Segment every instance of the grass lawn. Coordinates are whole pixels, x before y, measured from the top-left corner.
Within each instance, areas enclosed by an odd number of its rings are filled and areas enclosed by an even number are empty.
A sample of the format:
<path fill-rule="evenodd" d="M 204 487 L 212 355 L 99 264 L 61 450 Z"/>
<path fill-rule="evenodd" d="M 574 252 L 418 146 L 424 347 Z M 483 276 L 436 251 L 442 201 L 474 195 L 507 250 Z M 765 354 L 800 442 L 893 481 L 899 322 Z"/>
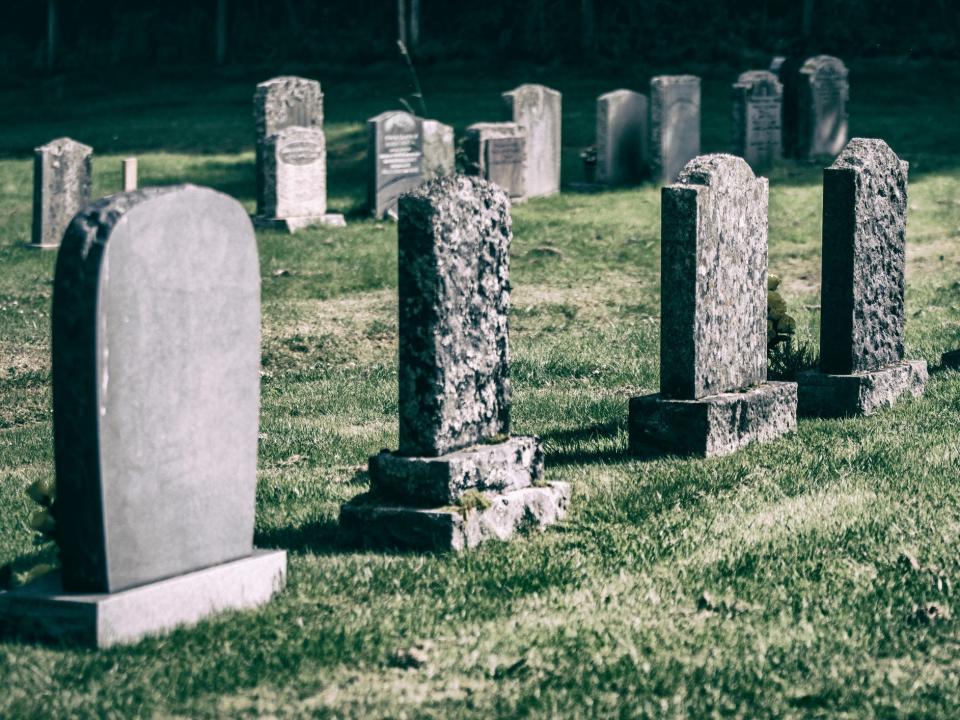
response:
<path fill-rule="evenodd" d="M 349 228 L 259 234 L 263 290 L 263 379 L 256 543 L 290 550 L 289 587 L 260 611 L 228 615 L 131 647 L 99 652 L 0 640 L 0 717 L 548 717 L 952 717 L 960 699 L 960 411 L 960 373 L 936 369 L 942 351 L 960 347 L 960 145 L 956 100 L 960 67 L 873 62 L 851 64 L 851 134 L 885 139 L 911 165 L 908 233 L 907 354 L 934 366 L 925 397 L 863 420 L 801 421 L 796 434 L 719 460 L 632 459 L 626 453 L 627 399 L 658 388 L 659 191 L 651 185 L 604 194 L 567 193 L 516 207 L 512 250 L 514 431 L 541 435 L 547 449 L 547 478 L 573 483 L 569 520 L 546 533 L 456 556 L 353 552 L 337 545 L 338 506 L 367 487 L 366 456 L 396 444 L 396 229 L 362 216 L 366 118 L 393 106 L 407 88 L 402 71 L 295 69 L 324 83 L 331 209 L 348 213 Z M 31 228 L 31 148 L 65 133 L 95 147 L 95 193 L 118 191 L 122 156 L 138 154 L 142 184 L 199 183 L 227 191 L 252 209 L 254 192 L 251 104 L 253 85 L 281 68 L 213 76 L 183 72 L 146 82 L 86 76 L 71 83 L 0 89 L 0 417 L 0 565 L 32 551 L 26 486 L 53 473 L 48 320 L 54 255 L 22 248 Z M 421 71 L 430 114 L 457 127 L 500 116 L 499 93 L 525 81 L 549 84 L 564 93 L 564 183 L 580 181 L 579 148 L 593 142 L 594 98 L 616 87 L 644 88 L 651 72 L 438 68 Z M 770 270 L 784 277 L 783 292 L 806 343 L 818 337 L 821 190 L 819 166 L 785 162 L 770 175 Z M 741 68 L 681 68 L 703 74 L 703 150 L 728 148 L 729 86 Z M 394 667 L 393 653 L 422 646 L 430 661 L 419 670 Z M 917 605 L 940 608 L 939 622 L 916 622 Z M 919 571 L 899 562 L 904 551 L 917 557 Z"/>

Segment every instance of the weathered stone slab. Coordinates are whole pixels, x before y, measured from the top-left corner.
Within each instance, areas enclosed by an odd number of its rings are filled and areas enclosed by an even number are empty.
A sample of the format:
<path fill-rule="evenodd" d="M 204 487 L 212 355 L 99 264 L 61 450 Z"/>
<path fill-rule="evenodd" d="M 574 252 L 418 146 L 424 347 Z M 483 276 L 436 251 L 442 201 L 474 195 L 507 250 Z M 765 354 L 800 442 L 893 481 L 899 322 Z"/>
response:
<path fill-rule="evenodd" d="M 732 127 L 734 154 L 742 156 L 754 170 L 770 167 L 782 157 L 782 129 L 781 125 L 783 96 L 783 87 L 775 75 L 766 71 L 750 71 L 741 74 L 733 86 Z"/>
<path fill-rule="evenodd" d="M 64 136 L 34 149 L 34 188 L 32 238 L 30 246 L 37 248 L 59 248 L 65 230 L 74 216 L 90 199 L 92 179 L 92 148 Z"/>
<path fill-rule="evenodd" d="M 648 163 L 648 122 L 649 110 L 647 96 L 630 90 L 620 89 L 600 96 L 597 100 L 596 132 L 597 166 L 596 181 L 608 185 L 617 185 L 636 182 L 642 178 Z"/>
<path fill-rule="evenodd" d="M 414 190 L 423 182 L 423 138 L 422 121 L 414 115 L 401 111 L 388 111 L 368 120 L 368 156 L 369 160 L 368 205 L 375 218 L 396 214 L 397 202 L 401 194 Z"/>
<path fill-rule="evenodd" d="M 526 132 L 518 124 L 510 122 L 502 123 L 476 123 L 467 128 L 465 138 L 465 152 L 471 168 L 469 173 L 478 175 L 494 183 L 507 193 L 515 202 L 525 198 L 526 154 Z"/>
<path fill-rule="evenodd" d="M 876 369 L 902 360 L 904 347 L 905 240 L 906 231 L 908 166 L 882 140 L 854 138 L 832 166 L 824 170 L 823 219 L 821 354 L 821 372 L 847 374 Z"/>
<path fill-rule="evenodd" d="M 766 178 L 756 178 L 744 160 L 730 155 L 716 154 L 694 158 L 680 174 L 677 184 L 662 189 L 661 312 L 661 392 L 664 397 L 690 399 L 746 388 L 766 381 L 766 305 L 768 184 Z"/>
<path fill-rule="evenodd" d="M 660 395 L 650 395 L 631 398 L 629 410 L 629 442 L 631 453 L 639 454 L 648 446 L 663 448 L 676 453 L 712 457 L 730 454 L 751 443 L 771 441 L 795 429 L 797 413 L 797 384 L 789 382 L 768 382 L 743 392 L 722 393 L 695 400 L 666 398 Z"/>
<path fill-rule="evenodd" d="M 842 60 L 831 56 L 821 55 L 807 59 L 799 71 L 797 105 L 797 157 L 812 159 L 822 155 L 837 156 L 847 143 L 848 127 L 847 103 L 849 98 L 848 71 Z"/>
<path fill-rule="evenodd" d="M 928 376 L 926 361 L 906 361 L 893 364 L 878 370 L 860 372 L 853 374 L 826 374 L 815 371 L 802 372 L 799 377 L 798 413 L 805 416 L 826 417 L 840 417 L 871 414 L 877 410 L 895 405 L 900 399 L 909 395 L 915 398 L 922 396 Z"/>
<path fill-rule="evenodd" d="M 256 142 L 257 215 L 267 216 L 264 204 L 265 180 L 263 160 L 263 144 L 268 138 L 289 127 L 323 129 L 323 95 L 318 81 L 292 76 L 282 76 L 258 84 L 253 99 Z"/>
<path fill-rule="evenodd" d="M 553 482 L 541 487 L 529 487 L 489 497 L 489 508 L 469 508 L 451 507 L 428 509 L 400 505 L 372 504 L 366 496 L 359 497 L 341 508 L 340 525 L 346 543 L 372 548 L 394 548 L 425 551 L 461 551 L 473 548 L 484 542 L 493 540 L 506 541 L 523 531 L 541 530 L 565 517 L 571 489 L 567 483 Z"/>
<path fill-rule="evenodd" d="M 86 594 L 65 594 L 58 573 L 51 573 L 22 588 L 0 594 L 0 626 L 22 637 L 45 639 L 59 643 L 76 644 L 99 648 L 135 642 L 143 638 L 168 632 L 176 628 L 191 625 L 220 612 L 251 609 L 265 604 L 286 585 L 286 551 L 257 550 L 250 556 L 193 572 L 114 593 Z"/>
<path fill-rule="evenodd" d="M 501 493 L 542 484 L 544 472 L 544 454 L 538 437 L 514 436 L 502 442 L 470 447 L 435 457 L 406 457 L 386 450 L 371 458 L 369 466 L 372 492 L 378 496 L 397 498 L 413 505 L 444 505 L 457 502 L 467 490 Z"/>
<path fill-rule="evenodd" d="M 187 185 L 116 194 L 87 206 L 72 221 L 58 255 L 53 294 L 52 351 L 57 504 L 70 510 L 57 517 L 64 587 L 67 592 L 112 593 L 249 556 L 252 551 L 257 459 L 260 355 L 260 278 L 256 239 L 246 212 L 237 201 L 213 190 Z"/>
<path fill-rule="evenodd" d="M 499 189 L 482 179 L 463 176 L 436 179 L 401 198 L 398 232 L 399 267 L 399 418 L 400 454 L 435 456 L 476 444 L 509 431 L 510 386 L 508 376 L 509 247 L 512 236 L 508 197 Z"/>
<path fill-rule="evenodd" d="M 561 156 L 561 93 L 541 85 L 524 84 L 502 95 L 507 109 L 507 118 L 524 128 L 526 141 L 526 157 L 524 187 L 525 196 L 529 198 L 551 195 L 560 191 Z"/>
<path fill-rule="evenodd" d="M 435 120 L 426 119 L 422 121 L 423 141 L 423 159 L 422 164 L 424 181 L 440 177 L 454 174 L 456 170 L 454 134 L 453 128 Z"/>
<path fill-rule="evenodd" d="M 700 153 L 700 112 L 701 100 L 700 77 L 682 75 L 678 76 L 658 76 L 651 79 L 650 100 L 650 159 L 652 175 L 655 181 L 666 184 L 674 182 L 680 172 L 688 162 Z"/>

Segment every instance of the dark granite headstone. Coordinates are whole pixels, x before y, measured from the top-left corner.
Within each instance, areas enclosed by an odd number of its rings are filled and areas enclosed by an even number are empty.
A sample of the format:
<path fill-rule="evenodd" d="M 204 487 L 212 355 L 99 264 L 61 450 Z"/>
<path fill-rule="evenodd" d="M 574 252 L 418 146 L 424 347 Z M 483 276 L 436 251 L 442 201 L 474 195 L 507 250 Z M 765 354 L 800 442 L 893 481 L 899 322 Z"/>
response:
<path fill-rule="evenodd" d="M 35 148 L 33 218 L 31 246 L 39 248 L 55 248 L 60 245 L 63 235 L 72 218 L 90 200 L 92 177 L 92 148 L 65 137 Z"/>
<path fill-rule="evenodd" d="M 655 76 L 651 81 L 650 102 L 650 159 L 652 175 L 655 181 L 666 184 L 673 182 L 686 164 L 700 153 L 700 105 L 701 101 L 700 78 L 695 76 Z"/>
<path fill-rule="evenodd" d="M 423 182 L 423 141 L 422 120 L 411 114 L 401 111 L 388 111 L 368 120 L 368 156 L 369 160 L 368 205 L 376 219 L 395 213 L 400 195 L 414 189 Z"/>
<path fill-rule="evenodd" d="M 743 157 L 754 170 L 769 167 L 782 157 L 782 86 L 774 74 L 766 71 L 750 71 L 740 75 L 733 88 L 732 134 L 735 154 Z"/>
<path fill-rule="evenodd" d="M 648 163 L 647 155 L 649 110 L 647 96 L 633 91 L 622 89 L 601 95 L 597 100 L 596 137 L 597 165 L 596 178 L 598 182 L 609 185 L 617 185 L 640 180 Z"/>
<path fill-rule="evenodd" d="M 799 59 L 792 57 L 776 57 L 771 64 L 770 71 L 776 74 L 783 88 L 782 125 L 782 149 L 784 157 L 796 158 L 798 153 L 798 121 L 800 80 L 799 75 L 799 70 L 802 63 Z"/>

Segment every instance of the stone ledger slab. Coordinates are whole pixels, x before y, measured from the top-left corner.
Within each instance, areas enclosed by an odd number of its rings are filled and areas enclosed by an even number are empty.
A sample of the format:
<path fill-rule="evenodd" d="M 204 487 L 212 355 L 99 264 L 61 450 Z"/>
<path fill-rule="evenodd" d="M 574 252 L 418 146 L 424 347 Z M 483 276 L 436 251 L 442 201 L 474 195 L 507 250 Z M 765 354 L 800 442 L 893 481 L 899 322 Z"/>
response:
<path fill-rule="evenodd" d="M 728 392 L 694 400 L 665 398 L 658 394 L 631 398 L 629 408 L 629 443 L 631 452 L 637 453 L 647 446 L 657 446 L 677 453 L 712 457 L 730 454 L 752 442 L 772 440 L 796 429 L 797 384 L 790 382 L 769 382 L 743 392 Z"/>
<path fill-rule="evenodd" d="M 554 482 L 540 487 L 528 487 L 489 497 L 490 505 L 485 508 L 462 508 L 451 506 L 435 508 L 422 508 L 393 504 L 375 504 L 368 495 L 361 496 L 341 509 L 340 526 L 347 543 L 372 548 L 392 548 L 425 551 L 461 551 L 473 548 L 486 541 L 496 540 L 505 541 L 519 533 L 529 530 L 541 530 L 565 517 L 571 489 L 568 483 Z"/>
<path fill-rule="evenodd" d="M 805 416 L 826 417 L 840 417 L 871 414 L 885 407 L 891 407 L 908 394 L 915 398 L 923 395 L 928 375 L 927 363 L 921 360 L 900 362 L 877 370 L 846 374 L 827 374 L 816 371 L 807 371 L 798 376 L 798 413 Z"/>
<path fill-rule="evenodd" d="M 19 589 L 0 594 L 0 625 L 20 635 L 99 648 L 135 642 L 147 636 L 165 633 L 178 627 L 191 625 L 220 612 L 255 608 L 268 602 L 285 585 L 287 565 L 286 552 L 281 550 L 256 550 L 250 556 L 190 573 L 109 594 L 89 594 L 63 593 L 59 573 L 48 574 Z"/>
<path fill-rule="evenodd" d="M 471 447 L 436 457 L 406 457 L 385 450 L 370 459 L 371 490 L 379 496 L 402 498 L 410 504 L 439 505 L 457 502 L 467 490 L 506 492 L 542 483 L 544 474 L 544 454 L 539 439 L 531 436 L 516 436 L 499 443 Z"/>

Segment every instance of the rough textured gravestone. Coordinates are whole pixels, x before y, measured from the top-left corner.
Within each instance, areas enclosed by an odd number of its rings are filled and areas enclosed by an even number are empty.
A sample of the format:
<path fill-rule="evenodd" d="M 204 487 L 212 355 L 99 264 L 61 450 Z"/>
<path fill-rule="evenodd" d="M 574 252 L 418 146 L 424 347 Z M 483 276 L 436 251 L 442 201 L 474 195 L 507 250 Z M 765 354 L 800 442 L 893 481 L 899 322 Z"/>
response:
<path fill-rule="evenodd" d="M 541 85 L 525 84 L 503 94 L 507 109 L 507 118 L 524 128 L 526 140 L 526 161 L 524 185 L 525 196 L 529 198 L 550 195 L 559 192 L 560 186 L 561 158 L 561 93 Z"/>
<path fill-rule="evenodd" d="M 882 140 L 854 138 L 824 174 L 820 371 L 800 375 L 800 414 L 827 416 L 867 414 L 881 407 L 890 406 L 905 394 L 922 395 L 928 371 L 924 361 L 904 361 L 904 310 L 908 166 Z"/>
<path fill-rule="evenodd" d="M 64 136 L 34 149 L 34 191 L 32 237 L 31 246 L 37 248 L 59 248 L 65 230 L 73 217 L 90 199 L 92 176 L 92 148 Z"/>
<path fill-rule="evenodd" d="M 710 456 L 731 453 L 751 441 L 772 440 L 796 426 L 796 383 L 767 382 L 766 335 L 767 233 L 768 184 L 765 178 L 756 178 L 744 159 L 719 153 L 695 158 L 681 171 L 677 183 L 662 190 L 660 394 L 631 398 L 629 426 L 631 448 L 638 453 L 647 444 L 661 445 L 673 451 Z"/>
<path fill-rule="evenodd" d="M 455 154 L 454 131 L 452 127 L 435 120 L 426 119 L 422 121 L 423 141 L 423 181 L 430 180 L 435 178 L 454 174 L 456 170 Z"/>
<path fill-rule="evenodd" d="M 765 71 L 750 71 L 741 74 L 733 87 L 732 131 L 735 154 L 742 156 L 754 170 L 768 167 L 782 157 L 782 113 L 783 89 L 781 84 L 773 73 Z"/>
<path fill-rule="evenodd" d="M 799 70 L 797 120 L 797 158 L 813 158 L 824 155 L 837 156 L 847 143 L 848 129 L 848 118 L 846 106 L 848 99 L 848 72 L 843 62 L 833 56 L 821 55 L 808 59 Z"/>
<path fill-rule="evenodd" d="M 648 162 L 648 98 L 644 95 L 630 90 L 620 89 L 600 96 L 597 100 L 596 135 L 597 163 L 596 181 L 609 185 L 616 185 L 635 182 L 641 179 Z"/>
<path fill-rule="evenodd" d="M 381 453 L 370 460 L 371 492 L 343 506 L 340 526 L 350 538 L 368 545 L 404 546 L 421 549 L 465 549 L 488 539 L 508 539 L 522 527 L 543 527 L 563 516 L 570 490 L 566 484 L 543 482 L 543 452 L 538 438 L 510 436 L 510 396 L 508 336 L 510 215 L 508 197 L 498 187 L 478 177 L 455 176 L 434 180 L 400 199 L 398 235 L 399 261 L 399 451 Z"/>
<path fill-rule="evenodd" d="M 467 128 L 465 138 L 465 151 L 470 168 L 470 174 L 476 174 L 496 184 L 508 194 L 514 202 L 523 200 L 525 195 L 526 133 L 518 124 L 510 122 L 499 123 L 476 123 Z"/>
<path fill-rule="evenodd" d="M 652 175 L 656 183 L 672 183 L 688 161 L 700 154 L 700 110 L 701 100 L 700 77 L 684 75 L 679 76 L 658 76 L 651 79 L 650 102 L 650 160 Z"/>
<path fill-rule="evenodd" d="M 368 205 L 376 219 L 395 215 L 398 200 L 401 194 L 414 189 L 423 182 L 423 139 L 422 120 L 411 114 L 401 111 L 388 111 L 368 120 L 368 156 L 369 160 Z"/>
<path fill-rule="evenodd" d="M 25 587 L 0 601 L 0 616 L 26 612 L 25 620 L 50 633 L 101 646 L 130 640 L 189 622 L 221 609 L 249 607 L 266 602 L 284 582 L 285 552 L 256 553 L 253 544 L 258 428 L 260 351 L 260 280 L 256 240 L 248 217 L 239 202 L 212 190 L 188 185 L 112 195 L 83 209 L 70 225 L 58 256 L 53 296 L 52 341 L 57 530 L 62 562 L 62 586 Z"/>

